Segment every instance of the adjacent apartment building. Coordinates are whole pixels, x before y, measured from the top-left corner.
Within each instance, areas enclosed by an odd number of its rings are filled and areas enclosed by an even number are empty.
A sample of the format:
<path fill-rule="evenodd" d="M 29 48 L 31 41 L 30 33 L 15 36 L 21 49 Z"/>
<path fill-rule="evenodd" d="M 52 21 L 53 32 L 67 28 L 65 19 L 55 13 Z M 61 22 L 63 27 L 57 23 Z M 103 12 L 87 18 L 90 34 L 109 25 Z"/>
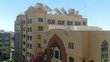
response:
<path fill-rule="evenodd" d="M 0 59 L 5 59 L 10 58 L 11 48 L 11 41 L 12 41 L 11 37 L 12 37 L 10 32 L 6 32 L 2 30 L 0 32 Z"/>
<path fill-rule="evenodd" d="M 79 15 L 78 11 L 77 11 L 74 9 L 69 9 L 68 12 L 63 8 L 60 9 L 56 8 L 55 7 L 54 11 L 49 8 L 48 6 L 41 4 L 43 3 L 38 3 L 34 6 L 32 6 L 27 9 L 24 13 L 18 15 L 15 22 L 15 32 L 14 37 L 15 41 L 14 44 L 15 42 L 14 49 L 15 47 L 14 56 L 15 60 L 19 62 L 24 62 L 29 61 L 32 57 L 33 55 L 37 55 L 42 54 L 42 39 L 40 39 L 42 33 L 52 29 L 61 29 L 72 30 L 76 30 L 79 28 L 77 27 L 78 25 L 81 29 L 81 26 L 86 27 L 84 28 L 88 30 L 87 23 L 87 19 L 83 17 L 81 16 L 83 15 Z M 95 27 L 95 30 L 101 30 L 101 28 Z"/>

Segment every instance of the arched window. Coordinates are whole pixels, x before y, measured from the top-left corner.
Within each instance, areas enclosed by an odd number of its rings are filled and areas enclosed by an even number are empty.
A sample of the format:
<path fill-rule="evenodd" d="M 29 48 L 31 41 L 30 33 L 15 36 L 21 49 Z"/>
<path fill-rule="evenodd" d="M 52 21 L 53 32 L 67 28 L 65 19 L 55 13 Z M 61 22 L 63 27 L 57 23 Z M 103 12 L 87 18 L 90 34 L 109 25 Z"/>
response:
<path fill-rule="evenodd" d="M 61 51 L 60 46 L 56 43 L 55 42 L 51 48 L 52 50 L 51 57 L 52 55 L 51 59 L 53 57 L 57 59 L 61 60 Z"/>
<path fill-rule="evenodd" d="M 90 60 L 89 62 L 96 62 L 94 60 Z"/>
<path fill-rule="evenodd" d="M 108 62 L 108 42 L 104 40 L 101 45 L 101 62 Z"/>

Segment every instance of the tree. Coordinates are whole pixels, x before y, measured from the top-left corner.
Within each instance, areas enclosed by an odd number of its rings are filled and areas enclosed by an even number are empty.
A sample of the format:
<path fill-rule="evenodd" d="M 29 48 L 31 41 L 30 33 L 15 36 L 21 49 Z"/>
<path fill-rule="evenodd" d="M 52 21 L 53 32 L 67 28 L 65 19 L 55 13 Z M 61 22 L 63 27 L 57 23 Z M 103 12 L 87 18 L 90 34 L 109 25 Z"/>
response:
<path fill-rule="evenodd" d="M 15 62 L 15 60 L 11 59 L 10 61 L 10 59 L 5 62 Z"/>

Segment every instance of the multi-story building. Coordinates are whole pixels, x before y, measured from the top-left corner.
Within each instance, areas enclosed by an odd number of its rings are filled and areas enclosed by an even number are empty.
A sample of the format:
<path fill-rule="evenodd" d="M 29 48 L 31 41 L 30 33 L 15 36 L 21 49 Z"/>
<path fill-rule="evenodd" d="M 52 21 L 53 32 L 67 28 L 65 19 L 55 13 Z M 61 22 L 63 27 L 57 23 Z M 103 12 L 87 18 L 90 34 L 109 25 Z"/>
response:
<path fill-rule="evenodd" d="M 25 62 L 29 60 L 30 60 L 30 59 L 33 55 L 37 55 L 42 53 L 42 49 L 41 44 L 42 43 L 40 38 L 42 33 L 43 32 L 53 29 L 62 29 L 73 30 L 74 26 L 85 26 L 83 27 L 87 26 L 87 19 L 82 17 L 82 15 L 79 15 L 78 11 L 73 10 L 75 9 L 70 9 L 69 8 L 68 13 L 63 9 L 65 8 L 61 8 L 60 10 L 56 8 L 55 9 L 54 8 L 55 12 L 49 12 L 52 11 L 48 6 L 44 6 L 42 3 L 38 3 L 36 6 L 32 7 L 32 6 L 27 9 L 24 13 L 25 14 L 21 14 L 17 16 L 15 23 L 15 50 L 14 55 L 15 53 L 15 59 L 19 62 Z M 98 29 L 100 28 L 96 28 L 96 30 Z"/>
<path fill-rule="evenodd" d="M 25 16 L 24 15 L 19 15 L 19 16 L 18 15 L 16 21 L 15 21 L 15 33 L 14 33 L 14 48 L 15 48 L 13 55 L 14 55 L 14 59 L 16 59 L 16 61 L 18 61 L 19 62 L 22 61 L 22 58 L 24 58 L 23 53 L 22 52 L 24 52 L 26 54 L 25 51 L 26 48 L 23 48 L 23 46 L 25 46 L 25 42 L 26 40 L 25 39 L 26 38 L 26 33 L 25 32 L 23 33 L 23 27 L 24 25 L 23 25 L 23 20 L 26 20 Z M 23 37 L 25 41 L 23 41 Z M 23 34 L 25 34 L 23 35 Z M 25 26 L 26 27 L 26 26 Z M 26 28 L 25 29 L 26 29 Z"/>
<path fill-rule="evenodd" d="M 12 33 L 8 32 L 1 31 L 0 34 L 0 55 L 1 59 L 6 59 L 10 58 L 11 48 L 11 40 L 12 42 L 11 38 L 11 34 Z"/>

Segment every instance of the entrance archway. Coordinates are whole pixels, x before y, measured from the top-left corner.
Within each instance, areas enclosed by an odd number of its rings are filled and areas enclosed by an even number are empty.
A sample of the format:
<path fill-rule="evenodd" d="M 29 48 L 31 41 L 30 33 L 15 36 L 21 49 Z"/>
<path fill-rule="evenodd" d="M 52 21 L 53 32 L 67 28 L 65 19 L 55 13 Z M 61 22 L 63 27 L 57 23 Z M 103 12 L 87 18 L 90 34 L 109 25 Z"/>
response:
<path fill-rule="evenodd" d="M 61 62 L 67 62 L 67 57 L 64 45 L 62 40 L 55 34 L 49 41 L 48 43 L 47 52 L 47 62 L 51 62 L 51 57 L 52 51 L 51 47 L 52 48 L 54 44 L 57 44 L 59 49 L 60 49 L 61 55 Z"/>

